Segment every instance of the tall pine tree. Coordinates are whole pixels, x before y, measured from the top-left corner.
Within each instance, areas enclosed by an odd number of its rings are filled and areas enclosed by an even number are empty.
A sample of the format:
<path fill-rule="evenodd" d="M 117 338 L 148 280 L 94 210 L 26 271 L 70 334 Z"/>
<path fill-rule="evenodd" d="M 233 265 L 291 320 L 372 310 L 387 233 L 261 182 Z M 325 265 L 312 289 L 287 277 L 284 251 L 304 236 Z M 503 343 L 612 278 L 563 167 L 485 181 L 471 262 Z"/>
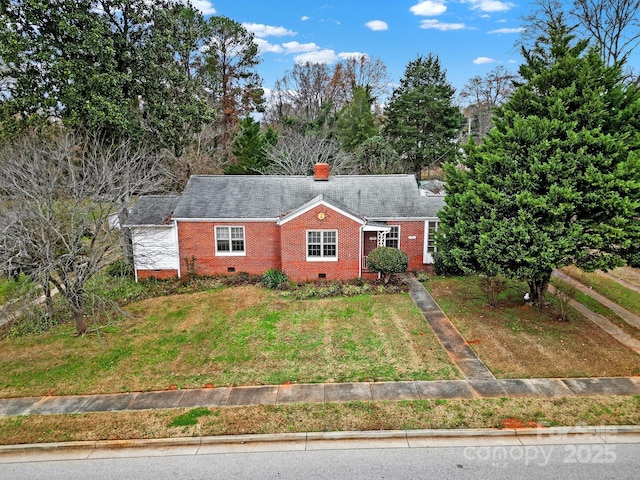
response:
<path fill-rule="evenodd" d="M 441 252 L 445 264 L 488 275 L 500 275 L 528 281 L 532 301 L 539 305 L 544 303 L 544 297 L 553 269 L 574 263 L 586 269 L 608 269 L 620 264 L 622 260 L 640 241 L 640 93 L 637 87 L 623 84 L 620 66 L 605 66 L 596 50 L 588 48 L 587 41 L 577 41 L 561 16 L 549 19 L 546 34 L 538 39 L 533 49 L 522 51 L 527 62 L 519 68 L 522 79 L 512 97 L 495 115 L 495 127 L 481 145 L 468 144 L 461 168 L 453 164 L 446 165 L 447 191 L 446 207 L 441 212 Z"/>
<path fill-rule="evenodd" d="M 456 142 L 463 120 L 461 113 L 452 103 L 455 90 L 446 80 L 446 71 L 441 66 L 437 56 L 430 54 L 425 57 L 421 56 L 407 65 L 399 87 L 394 90 L 389 104 L 386 110 L 387 122 L 385 128 L 385 133 L 393 147 L 398 152 L 408 168 L 420 179 L 422 168 L 437 165 L 454 156 L 457 148 Z"/>

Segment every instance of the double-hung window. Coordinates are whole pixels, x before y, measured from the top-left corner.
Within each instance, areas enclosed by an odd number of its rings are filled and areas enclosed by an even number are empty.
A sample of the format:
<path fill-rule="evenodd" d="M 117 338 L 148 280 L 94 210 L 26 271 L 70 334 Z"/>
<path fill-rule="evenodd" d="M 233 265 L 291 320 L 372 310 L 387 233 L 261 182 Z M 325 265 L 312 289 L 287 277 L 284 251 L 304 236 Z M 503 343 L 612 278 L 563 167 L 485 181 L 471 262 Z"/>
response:
<path fill-rule="evenodd" d="M 390 226 L 391 230 L 386 234 L 385 246 L 394 248 L 399 249 L 399 226 Z"/>
<path fill-rule="evenodd" d="M 325 261 L 337 260 L 337 230 L 311 230 L 307 232 L 307 260 L 312 261 L 318 261 L 327 260 Z"/>
<path fill-rule="evenodd" d="M 245 236 L 244 227 L 222 226 L 215 226 L 216 254 L 218 255 L 225 256 L 242 256 L 246 254 L 245 247 Z"/>
<path fill-rule="evenodd" d="M 430 220 L 426 222 L 427 229 L 426 227 L 426 248 L 428 253 L 434 253 L 436 250 L 436 244 L 435 240 L 439 222 L 436 220 Z"/>

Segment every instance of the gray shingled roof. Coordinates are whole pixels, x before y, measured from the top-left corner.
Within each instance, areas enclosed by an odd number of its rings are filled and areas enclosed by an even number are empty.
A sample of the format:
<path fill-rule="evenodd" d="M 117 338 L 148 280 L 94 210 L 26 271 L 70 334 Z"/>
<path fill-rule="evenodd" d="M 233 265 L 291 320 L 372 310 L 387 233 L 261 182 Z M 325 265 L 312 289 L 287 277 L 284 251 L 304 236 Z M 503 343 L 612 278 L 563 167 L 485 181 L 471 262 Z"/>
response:
<path fill-rule="evenodd" d="M 444 207 L 445 203 L 445 195 L 433 195 L 431 196 L 420 196 L 419 202 L 422 206 L 424 213 L 423 217 L 437 217 L 440 210 Z"/>
<path fill-rule="evenodd" d="M 420 197 L 414 175 L 359 175 L 331 176 L 328 181 L 315 181 L 312 176 L 228 176 L 192 176 L 189 181 L 174 211 L 173 218 L 188 219 L 228 218 L 232 219 L 253 218 L 267 218 L 274 219 L 291 212 L 320 195 L 331 204 L 343 206 L 351 213 L 371 219 L 425 217 L 434 216 L 443 204 L 443 199 Z"/>
<path fill-rule="evenodd" d="M 140 198 L 133 208 L 129 217 L 124 223 L 125 226 L 142 225 L 164 225 L 168 223 L 180 199 L 180 195 L 167 195 L 163 196 L 144 196 Z"/>

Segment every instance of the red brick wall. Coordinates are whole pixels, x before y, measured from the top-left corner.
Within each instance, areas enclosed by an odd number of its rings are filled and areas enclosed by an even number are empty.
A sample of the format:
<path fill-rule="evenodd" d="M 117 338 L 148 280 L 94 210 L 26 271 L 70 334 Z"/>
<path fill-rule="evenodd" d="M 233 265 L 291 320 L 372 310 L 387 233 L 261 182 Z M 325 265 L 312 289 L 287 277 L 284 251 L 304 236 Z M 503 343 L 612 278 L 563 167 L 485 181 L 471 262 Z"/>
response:
<path fill-rule="evenodd" d="M 298 281 L 307 280 L 317 280 L 322 272 L 326 275 L 327 280 L 340 279 L 344 280 L 358 277 L 360 261 L 360 224 L 328 207 L 319 206 L 281 225 L 282 269 L 291 279 Z M 337 244 L 338 261 L 306 261 L 306 249 L 307 243 L 306 234 L 307 230 L 338 230 Z M 324 219 L 317 218 L 320 213 L 324 213 Z"/>
<path fill-rule="evenodd" d="M 141 270 L 136 270 L 138 280 L 153 278 L 162 279 L 167 279 L 179 276 L 178 275 L 178 271 L 174 269 L 162 270 Z"/>
<path fill-rule="evenodd" d="M 408 270 L 410 271 L 415 269 L 419 270 L 424 268 L 423 259 L 424 237 L 424 221 L 407 221 L 403 222 L 386 222 L 390 225 L 400 225 L 400 248 L 409 258 L 409 263 Z M 415 239 L 409 239 L 409 237 L 415 237 Z"/>
<path fill-rule="evenodd" d="M 180 260 L 183 277 L 188 272 L 187 258 L 195 257 L 195 270 L 197 274 L 208 275 L 228 273 L 229 267 L 235 268 L 235 272 L 245 272 L 260 275 L 270 268 L 282 269 L 291 279 L 298 281 L 319 279 L 319 274 L 324 273 L 327 279 L 355 279 L 359 274 L 361 243 L 366 253 L 375 248 L 376 242 L 368 239 L 376 236 L 376 232 L 360 232 L 361 224 L 327 207 L 319 206 L 280 226 L 275 223 L 259 222 L 234 223 L 230 222 L 179 222 L 178 227 Z M 388 225 L 400 225 L 400 247 L 409 257 L 409 270 L 424 268 L 423 261 L 424 221 L 409 221 L 399 222 L 389 221 Z M 338 261 L 306 261 L 306 230 L 338 230 Z M 246 256 L 215 256 L 214 225 L 235 226 L 245 226 Z M 139 278 L 151 277 L 164 278 L 177 275 L 176 271 L 139 271 Z M 324 213 L 325 219 L 318 219 L 318 213 Z M 415 239 L 408 238 L 415 235 Z"/>
<path fill-rule="evenodd" d="M 424 234 L 424 221 L 389 221 L 385 223 L 390 226 L 400 226 L 400 248 L 409 258 L 409 265 L 408 270 L 420 269 L 424 269 L 423 258 Z M 364 247 L 365 255 L 368 255 L 371 251 L 377 247 L 377 232 L 364 232 Z M 409 237 L 415 237 L 415 239 L 409 239 Z"/>
<path fill-rule="evenodd" d="M 182 274 L 186 275 L 188 270 L 186 260 L 188 258 L 195 257 L 195 273 L 202 275 L 208 275 L 228 273 L 229 267 L 234 268 L 236 272 L 244 272 L 260 275 L 270 268 L 281 268 L 280 255 L 280 234 L 276 223 L 262 222 L 246 222 L 242 223 L 232 222 L 178 222 L 179 249 Z M 215 256 L 215 239 L 214 228 L 216 226 L 245 226 L 245 256 Z"/>

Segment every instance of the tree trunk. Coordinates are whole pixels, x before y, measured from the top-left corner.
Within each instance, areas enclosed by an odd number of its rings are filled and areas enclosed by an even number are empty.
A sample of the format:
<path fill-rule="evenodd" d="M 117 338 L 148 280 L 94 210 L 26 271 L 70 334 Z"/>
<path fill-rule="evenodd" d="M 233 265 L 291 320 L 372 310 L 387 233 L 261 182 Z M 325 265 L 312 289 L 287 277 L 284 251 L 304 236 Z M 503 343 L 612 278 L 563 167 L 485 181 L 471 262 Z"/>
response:
<path fill-rule="evenodd" d="M 87 332 L 87 327 L 84 314 L 84 303 L 83 299 L 82 294 L 76 294 L 70 303 L 71 303 L 71 309 L 75 320 L 76 326 L 76 333 L 78 336 L 83 335 Z"/>
<path fill-rule="evenodd" d="M 42 284 L 45 300 L 45 306 L 46 316 L 48 320 L 52 319 L 54 314 L 53 309 L 52 297 L 51 292 L 51 284 L 47 281 Z"/>
<path fill-rule="evenodd" d="M 530 279 L 527 281 L 530 291 L 530 302 L 535 306 L 540 308 L 547 304 L 545 296 L 548 288 L 550 278 L 550 274 L 545 276 L 542 278 L 534 279 Z"/>
<path fill-rule="evenodd" d="M 129 265 L 133 265 L 134 261 L 132 241 L 131 231 L 130 228 L 122 226 L 128 217 L 128 211 L 125 205 L 118 213 L 118 218 L 120 229 L 120 240 L 124 259 Z"/>

